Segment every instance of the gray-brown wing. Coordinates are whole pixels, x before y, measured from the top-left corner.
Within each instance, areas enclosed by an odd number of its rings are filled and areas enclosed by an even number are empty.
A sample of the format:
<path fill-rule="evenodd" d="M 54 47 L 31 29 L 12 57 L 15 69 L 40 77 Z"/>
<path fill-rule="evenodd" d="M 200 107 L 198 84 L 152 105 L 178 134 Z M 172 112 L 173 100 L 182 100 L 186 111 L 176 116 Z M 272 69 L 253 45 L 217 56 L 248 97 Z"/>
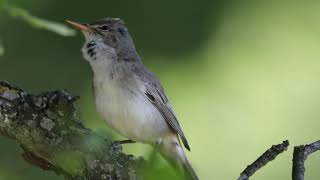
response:
<path fill-rule="evenodd" d="M 159 111 L 170 126 L 180 137 L 186 149 L 190 150 L 190 148 L 187 140 L 183 132 L 173 111 L 170 105 L 162 87 L 159 80 L 150 72 L 149 72 L 146 68 L 142 67 L 137 71 L 136 72 L 138 76 L 144 83 L 146 87 L 146 91 L 145 94 L 146 96 L 149 100 Z"/>
<path fill-rule="evenodd" d="M 163 100 L 166 99 L 165 95 L 161 92 L 154 89 L 154 87 L 148 87 L 146 93 L 145 93 L 149 100 L 159 111 L 162 115 L 166 121 L 170 126 L 180 137 L 186 149 L 188 149 L 190 152 L 190 148 L 187 140 L 181 128 L 175 115 L 168 102 L 164 102 Z"/>

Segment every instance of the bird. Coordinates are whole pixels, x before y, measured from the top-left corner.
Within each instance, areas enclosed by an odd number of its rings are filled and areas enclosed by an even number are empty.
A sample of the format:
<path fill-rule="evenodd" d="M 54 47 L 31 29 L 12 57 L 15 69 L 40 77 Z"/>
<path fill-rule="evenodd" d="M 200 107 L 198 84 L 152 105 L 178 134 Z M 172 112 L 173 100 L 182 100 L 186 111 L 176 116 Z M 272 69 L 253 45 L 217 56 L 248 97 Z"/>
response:
<path fill-rule="evenodd" d="M 129 139 L 118 143 L 130 143 L 139 142 L 152 145 L 171 164 L 179 169 L 182 169 L 187 178 L 195 180 L 199 179 L 197 175 L 186 157 L 182 144 L 186 149 L 190 151 L 190 147 L 186 137 L 180 126 L 176 116 L 172 108 L 161 84 L 159 79 L 145 67 L 136 49 L 133 41 L 123 20 L 119 18 L 105 18 L 89 23 L 82 23 L 66 20 L 71 26 L 81 31 L 86 41 L 81 49 L 85 60 L 87 60 L 91 66 L 94 75 L 93 80 L 93 88 L 95 103 L 97 111 L 105 121 L 107 125 L 120 134 Z"/>

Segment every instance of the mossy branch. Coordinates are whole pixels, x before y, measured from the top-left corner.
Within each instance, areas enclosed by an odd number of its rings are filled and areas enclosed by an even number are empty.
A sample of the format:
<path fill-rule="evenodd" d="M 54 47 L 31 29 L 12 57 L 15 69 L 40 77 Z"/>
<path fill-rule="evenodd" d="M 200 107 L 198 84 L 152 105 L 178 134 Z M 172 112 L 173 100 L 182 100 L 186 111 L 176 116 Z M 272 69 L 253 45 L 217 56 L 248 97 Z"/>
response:
<path fill-rule="evenodd" d="M 89 180 L 110 179 L 142 179 L 137 170 L 145 163 L 143 159 L 122 153 L 120 148 L 112 148 L 112 143 L 111 139 L 105 139 L 83 125 L 76 115 L 73 103 L 77 98 L 72 96 L 64 91 L 53 91 L 37 95 L 31 95 L 17 87 L 12 86 L 5 82 L 0 82 L 0 135 L 14 140 L 21 146 L 24 151 L 23 157 L 26 161 L 43 169 L 47 170 L 51 170 L 66 177 L 66 179 L 78 180 L 91 179 Z"/>
<path fill-rule="evenodd" d="M 116 180 L 121 179 L 126 180 L 147 179 L 153 172 L 146 172 L 145 167 L 149 165 L 144 159 L 121 153 L 121 147 L 115 148 L 112 145 L 112 140 L 100 136 L 91 130 L 85 127 L 77 117 L 73 104 L 78 98 L 71 95 L 64 91 L 52 91 L 36 95 L 30 94 L 19 88 L 2 81 L 0 81 L 0 135 L 6 138 L 10 138 L 18 143 L 24 151 L 22 155 L 26 161 L 45 170 L 49 170 L 53 171 L 57 174 L 62 175 L 67 179 L 76 180 Z M 282 143 L 271 147 L 253 163 L 246 168 L 238 179 L 247 179 L 258 170 L 286 150 L 289 144 L 287 140 Z M 320 149 L 320 140 L 309 145 L 299 146 L 295 147 L 293 162 L 293 170 L 292 175 L 293 179 L 304 179 L 304 162 L 308 155 Z M 159 172 L 158 170 L 157 174 L 163 174 L 169 172 Z"/>

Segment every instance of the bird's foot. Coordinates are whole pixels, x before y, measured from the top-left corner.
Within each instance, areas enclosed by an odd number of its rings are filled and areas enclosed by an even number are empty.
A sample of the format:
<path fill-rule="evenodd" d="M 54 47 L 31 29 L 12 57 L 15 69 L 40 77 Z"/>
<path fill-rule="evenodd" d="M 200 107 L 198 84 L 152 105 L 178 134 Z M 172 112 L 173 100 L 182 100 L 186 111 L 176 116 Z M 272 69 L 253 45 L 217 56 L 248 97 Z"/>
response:
<path fill-rule="evenodd" d="M 135 141 L 131 140 L 123 140 L 121 141 L 114 141 L 113 144 L 119 144 L 119 145 L 133 143 L 137 143 Z"/>
<path fill-rule="evenodd" d="M 121 144 L 116 141 L 114 141 L 111 146 L 111 148 L 113 152 L 122 152 L 122 148 Z"/>
<path fill-rule="evenodd" d="M 135 143 L 135 141 L 131 140 L 124 140 L 120 141 L 113 141 L 112 145 L 112 149 L 113 151 L 117 151 L 121 152 L 122 150 L 122 146 L 120 145 L 124 144 Z"/>

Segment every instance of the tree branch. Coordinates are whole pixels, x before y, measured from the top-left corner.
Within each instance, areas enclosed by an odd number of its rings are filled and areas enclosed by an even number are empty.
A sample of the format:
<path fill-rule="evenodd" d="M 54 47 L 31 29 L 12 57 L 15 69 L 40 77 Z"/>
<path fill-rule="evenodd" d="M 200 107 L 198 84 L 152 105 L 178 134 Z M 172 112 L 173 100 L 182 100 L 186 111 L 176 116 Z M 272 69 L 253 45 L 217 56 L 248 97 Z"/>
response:
<path fill-rule="evenodd" d="M 316 141 L 316 142 L 306 145 L 302 145 L 294 147 L 293 160 L 292 179 L 295 180 L 304 180 L 304 174 L 305 170 L 304 163 L 308 156 L 309 155 L 320 149 L 320 141 Z"/>
<path fill-rule="evenodd" d="M 283 144 L 274 145 L 261 155 L 258 159 L 248 166 L 247 167 L 241 174 L 239 178 L 236 180 L 248 180 L 250 176 L 251 176 L 258 170 L 264 166 L 269 162 L 275 159 L 278 155 L 286 150 L 289 145 L 289 141 L 287 140 L 282 143 Z"/>
<path fill-rule="evenodd" d="M 112 140 L 103 138 L 91 130 L 86 128 L 77 117 L 73 104 L 73 102 L 77 99 L 64 91 L 54 91 L 45 93 L 38 95 L 31 95 L 17 87 L 14 87 L 5 82 L 0 82 L 0 135 L 15 140 L 24 150 L 23 157 L 26 161 L 43 169 L 47 170 L 51 170 L 66 177 L 66 179 L 79 180 L 89 179 L 89 180 L 112 179 L 142 179 L 137 170 L 146 162 L 140 158 L 136 158 L 130 155 L 126 155 L 122 153 L 120 148 L 111 148 Z"/>
<path fill-rule="evenodd" d="M 26 161 L 45 170 L 50 170 L 62 175 L 67 179 L 76 180 L 90 180 L 145 179 L 150 173 L 142 174 L 141 168 L 149 165 L 141 158 L 136 158 L 131 155 L 127 155 L 121 152 L 121 147 L 117 148 L 113 148 L 111 139 L 104 138 L 84 126 L 81 121 L 77 118 L 75 109 L 72 103 L 80 97 L 74 97 L 64 91 L 52 91 L 36 95 L 29 94 L 21 89 L 0 80 L 0 135 L 4 137 L 12 139 L 20 145 L 24 152 L 22 155 Z M 238 180 L 247 180 L 257 171 L 269 162 L 273 160 L 289 146 L 289 142 L 286 139 L 282 144 L 274 145 L 265 152 L 242 172 Z M 320 149 L 320 141 L 315 142 L 307 145 L 298 146 L 294 147 L 292 176 L 293 180 L 303 180 L 305 170 L 304 163 L 309 155 Z"/>

